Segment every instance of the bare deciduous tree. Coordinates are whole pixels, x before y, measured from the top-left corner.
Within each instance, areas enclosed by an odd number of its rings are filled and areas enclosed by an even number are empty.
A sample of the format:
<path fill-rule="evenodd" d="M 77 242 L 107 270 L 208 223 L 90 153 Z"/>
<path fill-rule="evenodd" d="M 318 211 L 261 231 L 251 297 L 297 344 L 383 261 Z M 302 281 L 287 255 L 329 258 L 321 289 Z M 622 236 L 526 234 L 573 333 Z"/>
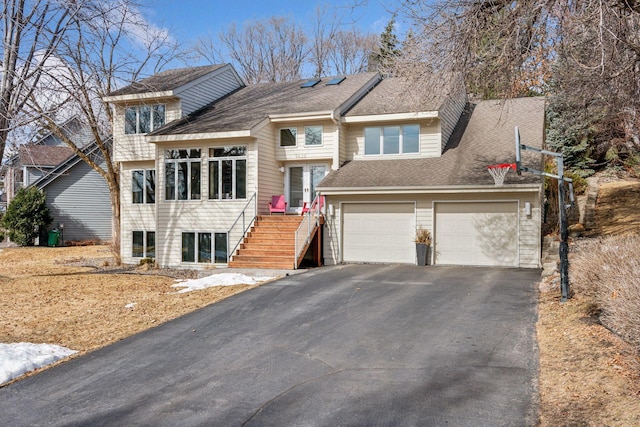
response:
<path fill-rule="evenodd" d="M 72 18 L 84 4 L 83 0 L 68 4 L 64 2 L 12 0 L 5 0 L 0 15 L 2 21 L 3 41 L 1 57 L 0 94 L 0 163 L 4 155 L 8 135 L 16 128 L 22 125 L 19 118 L 27 100 L 31 96 L 41 77 L 43 66 L 49 59 L 60 41 L 64 36 Z"/>
<path fill-rule="evenodd" d="M 112 111 L 103 103 L 102 98 L 117 88 L 158 71 L 168 62 L 176 57 L 177 47 L 166 31 L 155 27 L 144 20 L 134 2 L 126 0 L 111 1 L 104 1 L 85 6 L 81 11 L 73 16 L 67 33 L 43 68 L 44 72 L 39 85 L 35 87 L 27 105 L 31 118 L 60 138 L 85 162 L 104 178 L 109 188 L 112 210 L 112 236 L 115 253 L 119 256 L 120 226 L 120 185 L 118 165 L 112 159 L 111 134 Z M 81 144 L 69 136 L 59 124 L 70 116 L 78 116 L 90 128 L 91 138 L 99 150 L 100 156 L 90 156 Z"/>
<path fill-rule="evenodd" d="M 220 48 L 212 37 L 201 38 L 194 49 L 197 55 L 214 63 L 231 61 L 237 68 L 244 81 L 249 84 L 293 80 L 301 77 L 302 69 L 307 54 L 306 37 L 303 31 L 293 20 L 281 17 L 272 17 L 265 20 L 247 22 L 240 28 L 234 23 L 218 34 L 218 38 L 221 43 Z"/>

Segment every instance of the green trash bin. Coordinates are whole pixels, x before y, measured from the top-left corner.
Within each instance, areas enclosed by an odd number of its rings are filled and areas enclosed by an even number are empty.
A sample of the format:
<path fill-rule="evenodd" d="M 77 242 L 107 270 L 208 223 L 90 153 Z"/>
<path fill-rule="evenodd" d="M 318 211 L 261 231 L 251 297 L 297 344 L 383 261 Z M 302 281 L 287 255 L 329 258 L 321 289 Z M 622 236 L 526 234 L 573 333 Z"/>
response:
<path fill-rule="evenodd" d="M 60 235 L 60 231 L 56 229 L 55 229 L 48 231 L 48 245 L 49 247 L 53 247 L 57 246 L 59 239 Z"/>

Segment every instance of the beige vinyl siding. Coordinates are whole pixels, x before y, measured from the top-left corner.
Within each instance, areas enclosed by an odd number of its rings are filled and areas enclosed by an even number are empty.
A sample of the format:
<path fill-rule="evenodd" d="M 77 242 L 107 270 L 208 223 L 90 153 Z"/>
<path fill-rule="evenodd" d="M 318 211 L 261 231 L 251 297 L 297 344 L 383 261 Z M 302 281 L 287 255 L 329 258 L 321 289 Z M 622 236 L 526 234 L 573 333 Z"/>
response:
<path fill-rule="evenodd" d="M 339 127 L 339 158 L 336 164 L 335 162 L 332 168 L 336 169 L 340 167 L 347 159 L 348 154 L 348 147 L 347 138 L 348 126 L 341 124 Z"/>
<path fill-rule="evenodd" d="M 132 258 L 132 231 L 156 231 L 156 221 L 155 214 L 160 192 L 158 185 L 158 173 L 156 170 L 156 204 L 149 204 L 145 203 L 137 204 L 133 204 L 132 199 L 132 171 L 140 169 L 155 169 L 155 162 L 127 162 L 121 163 L 120 172 L 120 185 L 121 191 L 120 195 L 121 209 L 121 246 L 122 262 L 126 264 L 137 264 L 141 258 Z M 156 255 L 158 254 L 156 246 Z"/>
<path fill-rule="evenodd" d="M 272 195 L 284 194 L 284 173 L 279 171 L 279 165 L 276 159 L 276 147 L 279 143 L 275 136 L 279 131 L 280 127 L 273 124 L 268 124 L 257 132 L 257 158 L 258 162 L 257 171 L 258 211 L 260 214 L 268 213 L 268 204 L 271 200 Z"/>
<path fill-rule="evenodd" d="M 483 202 L 490 201 L 494 202 L 507 201 L 517 203 L 519 208 L 518 217 L 518 235 L 513 238 L 518 239 L 519 267 L 528 268 L 540 268 L 540 243 L 541 239 L 540 224 L 540 191 L 533 190 L 529 192 L 506 192 L 502 193 L 488 192 L 452 193 L 433 194 L 345 195 L 326 195 L 327 205 L 333 205 L 334 215 L 328 216 L 324 228 L 324 242 L 323 254 L 325 264 L 331 265 L 343 262 L 342 245 L 340 238 L 342 231 L 340 204 L 357 202 L 372 203 L 395 203 L 412 201 L 416 203 L 416 227 L 422 227 L 434 234 L 434 204 L 446 202 Z M 531 203 L 532 209 L 532 215 L 528 218 L 525 213 L 525 202 Z"/>
<path fill-rule="evenodd" d="M 233 140 L 228 139 L 192 142 L 184 142 L 173 144 L 165 143 L 158 147 L 158 165 L 157 182 L 158 194 L 156 202 L 158 227 L 156 236 L 158 257 L 157 261 L 161 267 L 179 267 L 202 268 L 213 266 L 215 264 L 194 264 L 181 262 L 181 242 L 182 232 L 227 232 L 257 188 L 257 153 L 255 141 L 248 139 Z M 208 193 L 208 156 L 209 148 L 226 146 L 247 146 L 247 198 L 236 200 L 208 200 Z M 201 148 L 201 200 L 165 200 L 164 150 L 177 148 Z"/>
<path fill-rule="evenodd" d="M 204 77 L 193 84 L 188 84 L 184 90 L 176 91 L 176 95 L 182 100 L 182 116 L 186 116 L 212 102 L 241 87 L 241 82 L 238 81 L 236 75 L 230 67 L 226 67 Z"/>
<path fill-rule="evenodd" d="M 441 154 L 440 132 L 438 119 L 430 119 L 417 122 L 420 126 L 420 154 L 380 155 L 364 156 L 364 128 L 371 127 L 398 126 L 416 124 L 416 122 L 376 122 L 364 125 L 360 124 L 351 124 L 344 127 L 346 142 L 346 153 L 344 160 L 382 159 L 401 158 L 432 157 L 439 157 Z"/>
<path fill-rule="evenodd" d="M 276 159 L 281 162 L 288 161 L 328 160 L 331 161 L 334 157 L 334 144 L 340 143 L 337 139 L 336 125 L 330 121 L 312 121 L 314 122 L 290 124 L 278 123 L 274 124 L 275 130 L 274 134 L 275 138 L 276 154 Z M 305 144 L 305 126 L 317 126 L 320 125 L 323 127 L 322 144 L 310 146 Z M 280 129 L 294 127 L 297 129 L 296 146 L 286 147 L 280 147 Z"/>
<path fill-rule="evenodd" d="M 441 107 L 439 112 L 441 132 L 441 153 L 444 149 L 465 107 L 467 99 L 466 93 L 462 87 L 461 90 L 456 94 L 452 94 L 452 96 L 448 97 Z"/>
<path fill-rule="evenodd" d="M 128 104 L 116 105 L 115 110 L 115 117 L 113 126 L 114 152 L 114 161 L 118 162 L 151 160 L 155 158 L 155 144 L 147 142 L 145 134 L 125 135 L 124 128 L 125 107 L 137 105 L 139 104 Z M 180 102 L 176 100 L 159 100 L 148 103 L 150 105 L 164 103 L 166 107 L 165 114 L 165 123 L 168 123 L 176 119 L 180 118 Z"/>

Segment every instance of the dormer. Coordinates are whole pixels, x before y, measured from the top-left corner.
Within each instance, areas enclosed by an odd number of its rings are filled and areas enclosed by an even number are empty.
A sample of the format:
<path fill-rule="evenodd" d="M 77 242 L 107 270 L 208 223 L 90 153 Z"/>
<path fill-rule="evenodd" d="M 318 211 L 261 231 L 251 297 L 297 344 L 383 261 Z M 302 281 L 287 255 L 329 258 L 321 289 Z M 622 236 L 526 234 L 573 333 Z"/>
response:
<path fill-rule="evenodd" d="M 405 159 L 429 157 L 440 157 L 445 148 L 468 99 L 462 81 L 456 78 L 435 80 L 431 83 L 419 82 L 429 89 L 413 87 L 418 83 L 401 78 L 388 78 L 383 80 L 359 102 L 345 114 L 342 120 L 348 127 L 347 143 L 348 147 L 346 160 L 368 160 Z"/>

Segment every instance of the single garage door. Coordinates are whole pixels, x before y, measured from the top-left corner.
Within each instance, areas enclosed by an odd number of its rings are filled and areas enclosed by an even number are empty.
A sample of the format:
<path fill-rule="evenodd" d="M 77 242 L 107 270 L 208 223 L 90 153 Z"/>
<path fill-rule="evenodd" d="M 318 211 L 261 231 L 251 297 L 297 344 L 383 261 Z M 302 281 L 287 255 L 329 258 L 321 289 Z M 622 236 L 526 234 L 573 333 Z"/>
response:
<path fill-rule="evenodd" d="M 486 202 L 444 203 L 440 202 L 435 204 L 435 243 L 436 263 L 442 265 L 499 266 L 518 266 L 518 202 Z"/>
<path fill-rule="evenodd" d="M 413 241 L 415 232 L 415 208 L 413 203 L 346 203 L 342 205 L 343 217 L 343 262 L 382 263 L 415 263 L 415 245 Z"/>

